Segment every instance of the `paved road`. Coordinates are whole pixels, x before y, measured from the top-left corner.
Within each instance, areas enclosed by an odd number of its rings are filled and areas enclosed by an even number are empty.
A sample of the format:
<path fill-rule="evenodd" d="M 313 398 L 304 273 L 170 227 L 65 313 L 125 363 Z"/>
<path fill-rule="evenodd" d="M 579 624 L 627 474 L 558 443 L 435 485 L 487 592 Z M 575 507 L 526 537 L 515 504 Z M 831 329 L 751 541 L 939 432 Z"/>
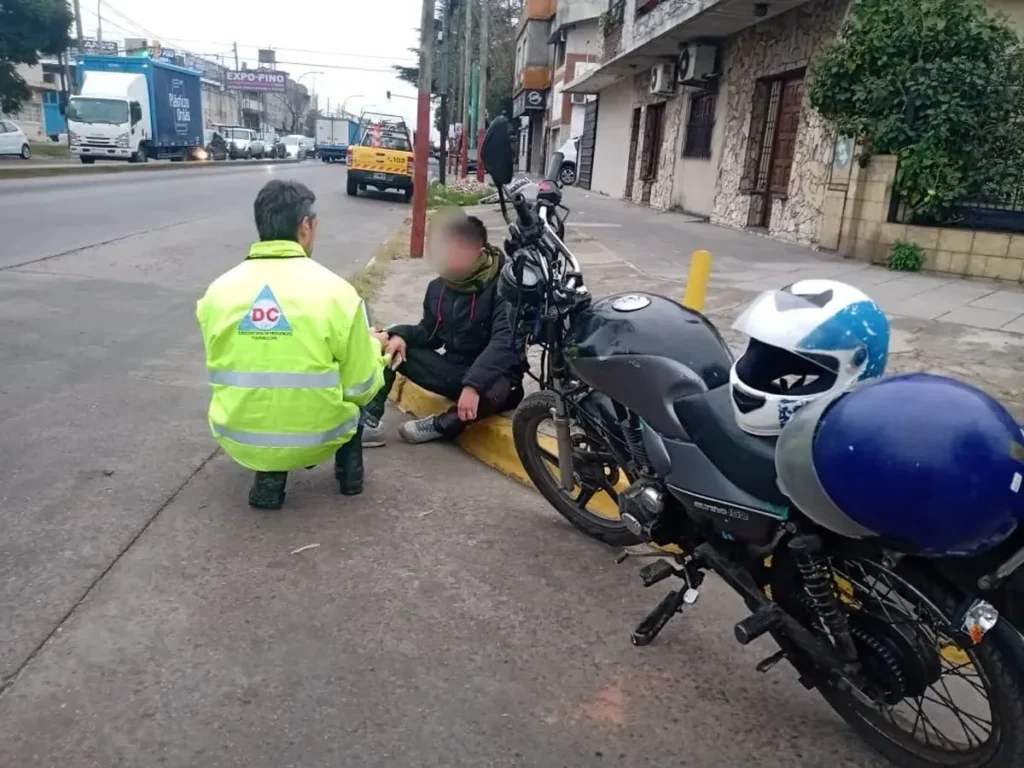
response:
<path fill-rule="evenodd" d="M 201 345 L 194 317 L 195 302 L 209 281 L 242 258 L 255 237 L 251 203 L 262 184 L 277 176 L 296 177 L 316 190 L 322 230 L 316 257 L 343 275 L 358 269 L 410 211 L 399 199 L 347 198 L 342 167 L 314 164 L 142 175 L 0 182 L 0 415 L 0 685 L 17 671 L 151 517 L 212 453 L 203 422 Z"/>
<path fill-rule="evenodd" d="M 762 765 L 856 768 L 879 766 L 816 697 L 801 690 L 787 669 L 765 679 L 752 669 L 768 648 L 739 648 L 728 637 L 743 607 L 713 581 L 697 613 L 671 625 L 657 644 L 640 652 L 629 645 L 628 630 L 662 595 L 640 590 L 633 565 L 612 566 L 612 553 L 574 533 L 534 495 L 449 447 L 392 445 L 368 456 L 369 487 L 362 498 L 341 500 L 326 466 L 294 476 L 287 510 L 274 516 L 255 513 L 244 505 L 250 476 L 216 451 L 205 427 L 206 387 L 193 303 L 208 281 L 240 258 L 252 237 L 251 203 L 257 188 L 282 169 L 238 169 L 192 176 L 171 171 L 130 181 L 116 177 L 0 185 L 0 229 L 4 234 L 0 287 L 0 694 L 0 766 L 81 768 L 220 767 L 525 766 L 531 768 Z M 346 198 L 343 168 L 314 164 L 286 170 L 318 191 L 322 229 L 317 257 L 342 273 L 357 267 L 409 211 L 404 202 Z"/>

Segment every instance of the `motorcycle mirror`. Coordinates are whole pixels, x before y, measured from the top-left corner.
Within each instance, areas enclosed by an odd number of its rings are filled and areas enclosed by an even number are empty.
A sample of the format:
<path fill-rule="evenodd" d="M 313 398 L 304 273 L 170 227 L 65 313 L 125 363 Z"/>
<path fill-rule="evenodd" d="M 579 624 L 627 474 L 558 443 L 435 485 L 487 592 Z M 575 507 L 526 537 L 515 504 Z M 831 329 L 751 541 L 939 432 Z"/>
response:
<path fill-rule="evenodd" d="M 512 135 L 512 126 L 504 116 L 498 116 L 492 122 L 487 131 L 480 153 L 484 166 L 496 186 L 500 187 L 511 182 L 513 175 Z"/>

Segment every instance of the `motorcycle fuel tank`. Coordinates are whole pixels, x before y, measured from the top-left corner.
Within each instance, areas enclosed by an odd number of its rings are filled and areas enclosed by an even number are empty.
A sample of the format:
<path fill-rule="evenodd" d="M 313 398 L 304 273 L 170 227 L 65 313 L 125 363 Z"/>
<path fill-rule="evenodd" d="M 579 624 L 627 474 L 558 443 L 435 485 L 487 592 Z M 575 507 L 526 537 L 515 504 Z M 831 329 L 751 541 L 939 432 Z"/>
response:
<path fill-rule="evenodd" d="M 575 377 L 633 411 L 665 437 L 684 440 L 688 436 L 671 406 L 678 398 L 726 385 L 733 360 L 730 350 L 714 326 L 701 314 L 665 297 L 646 293 L 627 293 L 607 297 L 594 303 L 577 316 L 566 354 L 569 366 Z"/>

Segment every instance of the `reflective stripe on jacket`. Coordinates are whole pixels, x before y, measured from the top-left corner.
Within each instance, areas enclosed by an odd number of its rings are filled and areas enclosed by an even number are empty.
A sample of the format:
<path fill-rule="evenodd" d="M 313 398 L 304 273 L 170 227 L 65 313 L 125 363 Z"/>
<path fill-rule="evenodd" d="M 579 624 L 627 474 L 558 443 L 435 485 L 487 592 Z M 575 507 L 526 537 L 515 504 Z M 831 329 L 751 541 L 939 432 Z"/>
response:
<path fill-rule="evenodd" d="M 271 241 L 253 245 L 248 259 L 217 279 L 198 303 L 197 316 L 206 348 L 208 378 L 213 391 L 209 412 L 210 429 L 218 442 L 237 463 L 256 471 L 287 471 L 317 464 L 327 459 L 352 436 L 358 425 L 361 406 L 366 405 L 383 385 L 383 362 L 379 343 L 370 336 L 364 304 L 350 284 L 308 257 L 297 242 Z"/>

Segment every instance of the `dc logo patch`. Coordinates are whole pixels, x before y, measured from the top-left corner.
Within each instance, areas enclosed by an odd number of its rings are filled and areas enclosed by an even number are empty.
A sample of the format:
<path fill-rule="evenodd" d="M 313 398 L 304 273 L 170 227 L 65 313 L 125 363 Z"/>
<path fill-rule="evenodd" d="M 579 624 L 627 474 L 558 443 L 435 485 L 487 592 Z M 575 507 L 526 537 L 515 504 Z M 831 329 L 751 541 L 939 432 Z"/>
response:
<path fill-rule="evenodd" d="M 292 329 L 282 309 L 270 287 L 266 285 L 261 291 L 239 325 L 238 332 L 243 333 L 291 333 Z"/>

